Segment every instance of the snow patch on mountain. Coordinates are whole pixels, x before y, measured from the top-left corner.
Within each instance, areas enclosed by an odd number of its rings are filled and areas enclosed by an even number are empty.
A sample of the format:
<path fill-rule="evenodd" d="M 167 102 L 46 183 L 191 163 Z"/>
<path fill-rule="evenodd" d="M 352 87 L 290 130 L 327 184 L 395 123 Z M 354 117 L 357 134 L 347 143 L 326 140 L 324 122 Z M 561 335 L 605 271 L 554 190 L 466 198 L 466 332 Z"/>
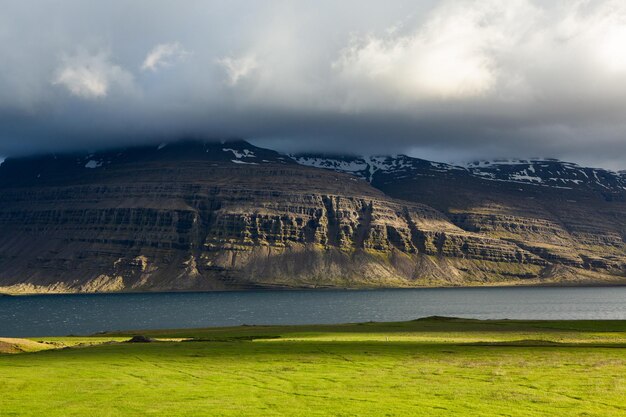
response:
<path fill-rule="evenodd" d="M 258 163 L 252 162 L 247 162 L 236 159 L 231 160 L 231 162 L 238 164 L 254 165 L 258 165 Z"/>
<path fill-rule="evenodd" d="M 510 178 L 517 181 L 527 181 L 540 183 L 544 182 L 542 178 L 537 176 L 531 176 L 527 174 L 527 170 L 524 170 L 519 173 L 514 173 L 510 175 Z"/>
<path fill-rule="evenodd" d="M 227 152 L 232 152 L 234 156 L 238 159 L 247 158 L 256 158 L 256 156 L 254 152 L 247 149 L 239 150 L 234 149 L 230 148 L 223 148 L 222 151 Z"/>
<path fill-rule="evenodd" d="M 103 162 L 102 161 L 98 161 L 91 159 L 93 160 L 89 160 L 84 166 L 85 168 L 94 169 L 102 166 L 103 164 Z"/>
<path fill-rule="evenodd" d="M 320 157 L 306 156 L 293 156 L 291 157 L 301 165 L 334 170 L 343 172 L 356 173 L 368 170 L 368 165 L 364 159 L 358 158 L 353 160 L 337 159 Z"/>

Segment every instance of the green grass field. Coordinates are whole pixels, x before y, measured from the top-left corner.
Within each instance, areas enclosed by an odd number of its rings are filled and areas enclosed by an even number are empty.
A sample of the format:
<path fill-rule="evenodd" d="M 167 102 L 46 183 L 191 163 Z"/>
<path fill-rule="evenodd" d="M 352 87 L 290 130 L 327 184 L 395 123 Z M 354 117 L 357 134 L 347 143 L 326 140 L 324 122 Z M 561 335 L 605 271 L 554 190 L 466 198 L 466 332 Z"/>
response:
<path fill-rule="evenodd" d="M 433 318 L 403 323 L 373 323 L 327 326 L 248 326 L 228 328 L 134 332 L 100 335 L 95 338 L 36 338 L 37 346 L 55 348 L 32 353 L 0 354 L 0 416 L 205 416 L 280 415 L 321 416 L 626 416 L 626 321 L 536 321 L 485 321 Z M 142 344 L 118 343 L 134 333 L 170 340 Z"/>

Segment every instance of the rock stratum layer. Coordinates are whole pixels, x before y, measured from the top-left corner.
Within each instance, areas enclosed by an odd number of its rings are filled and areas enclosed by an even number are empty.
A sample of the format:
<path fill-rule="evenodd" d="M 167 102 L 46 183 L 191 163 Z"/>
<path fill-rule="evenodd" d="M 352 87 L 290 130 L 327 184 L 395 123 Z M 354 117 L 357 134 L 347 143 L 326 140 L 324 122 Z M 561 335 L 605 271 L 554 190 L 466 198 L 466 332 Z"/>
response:
<path fill-rule="evenodd" d="M 6 160 L 0 167 L 0 291 L 13 293 L 42 292 L 180 291 L 262 288 L 357 288 L 478 285 L 626 283 L 626 207 L 620 174 L 596 177 L 602 184 L 578 182 L 570 172 L 570 187 L 539 184 L 538 180 L 518 181 L 522 174 L 506 172 L 508 179 L 485 177 L 485 167 L 455 167 L 406 157 L 380 158 L 375 168 L 324 156 L 313 165 L 300 157 L 289 157 L 239 141 L 223 143 L 184 142 L 156 147 L 144 147 L 86 155 L 46 156 Z"/>

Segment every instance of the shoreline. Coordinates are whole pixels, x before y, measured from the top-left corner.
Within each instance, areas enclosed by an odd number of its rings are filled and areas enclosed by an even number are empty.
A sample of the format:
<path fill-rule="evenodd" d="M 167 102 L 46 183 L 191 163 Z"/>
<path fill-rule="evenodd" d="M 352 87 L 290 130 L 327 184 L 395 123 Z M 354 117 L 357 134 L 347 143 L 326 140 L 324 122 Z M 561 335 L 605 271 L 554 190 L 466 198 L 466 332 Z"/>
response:
<path fill-rule="evenodd" d="M 0 291 L 0 297 L 40 296 L 71 295 L 102 295 L 145 294 L 168 294 L 191 293 L 232 293 L 255 292 L 268 292 L 313 291 L 317 292 L 338 291 L 365 291 L 410 290 L 448 289 L 452 290 L 457 289 L 472 289 L 505 288 L 509 289 L 516 288 L 597 288 L 626 287 L 626 277 L 623 281 L 615 282 L 584 282 L 562 283 L 541 283 L 492 285 L 488 284 L 478 285 L 450 286 L 418 286 L 396 287 L 335 287 L 331 286 L 317 287 L 304 286 L 300 287 L 268 286 L 260 286 L 256 288 L 252 288 L 209 290 L 167 290 L 145 291 L 116 291 L 94 292 L 68 291 L 16 292 L 6 292 Z"/>
<path fill-rule="evenodd" d="M 49 334 L 43 335 L 35 335 L 7 336 L 0 333 L 0 342 L 7 339 L 22 339 L 29 340 L 54 338 L 52 339 L 75 338 L 79 339 L 104 338 L 112 336 L 125 337 L 148 334 L 153 335 L 158 334 L 181 333 L 236 331 L 247 332 L 281 330 L 287 330 L 297 333 L 311 328 L 328 330 L 329 329 L 345 330 L 347 328 L 361 328 L 361 326 L 393 326 L 397 325 L 420 326 L 424 324 L 447 325 L 463 324 L 468 325 L 502 325 L 511 326 L 528 325 L 533 326 L 549 324 L 593 324 L 622 325 L 626 324 L 626 319 L 519 319 L 497 318 L 478 318 L 458 316 L 452 316 L 430 315 L 407 320 L 353 321 L 326 323 L 322 322 L 310 323 L 282 324 L 261 323 L 257 324 L 221 325 L 198 327 L 182 327 L 132 328 L 113 330 L 107 330 L 90 333 L 78 334 L 56 335 Z M 549 327 L 537 327 L 543 330 L 549 329 Z"/>

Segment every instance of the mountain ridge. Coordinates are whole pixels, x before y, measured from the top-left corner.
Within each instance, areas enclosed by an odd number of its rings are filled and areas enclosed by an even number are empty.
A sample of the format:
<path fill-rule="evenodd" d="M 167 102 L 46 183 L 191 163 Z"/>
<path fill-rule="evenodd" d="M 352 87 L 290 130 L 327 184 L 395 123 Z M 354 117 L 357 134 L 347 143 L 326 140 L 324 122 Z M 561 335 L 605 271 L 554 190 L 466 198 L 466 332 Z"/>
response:
<path fill-rule="evenodd" d="M 376 155 L 372 156 L 309 154 L 289 154 L 299 164 L 353 174 L 372 183 L 375 172 L 400 175 L 427 175 L 427 171 L 443 172 L 450 171 L 465 172 L 470 175 L 486 180 L 501 181 L 569 189 L 584 186 L 595 188 L 599 187 L 609 190 L 626 191 L 626 175 L 622 172 L 617 172 L 601 168 L 582 167 L 577 164 L 552 158 L 506 159 L 483 160 L 461 164 L 452 164 L 430 161 L 401 154 L 395 155 Z"/>

